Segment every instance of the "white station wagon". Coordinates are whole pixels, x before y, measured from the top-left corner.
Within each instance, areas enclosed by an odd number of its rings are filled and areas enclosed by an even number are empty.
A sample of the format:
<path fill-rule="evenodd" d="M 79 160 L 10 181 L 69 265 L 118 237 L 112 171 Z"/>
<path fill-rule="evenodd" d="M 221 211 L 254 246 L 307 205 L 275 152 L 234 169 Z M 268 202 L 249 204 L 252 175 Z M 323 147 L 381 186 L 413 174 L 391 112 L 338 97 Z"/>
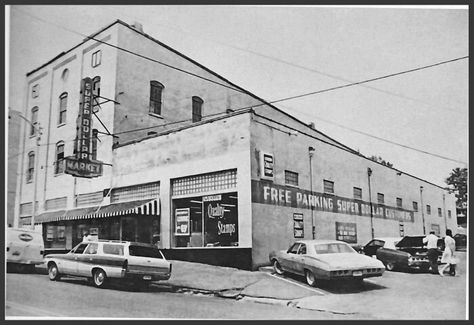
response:
<path fill-rule="evenodd" d="M 172 266 L 170 262 L 166 260 L 161 251 L 153 245 L 144 243 L 104 240 L 98 240 L 96 241 L 86 241 L 79 244 L 66 254 L 53 254 L 45 256 L 45 263 L 48 269 L 48 273 L 50 280 L 54 281 L 59 280 L 62 275 L 85 277 L 91 279 L 93 284 L 97 287 L 102 288 L 109 279 L 120 279 L 128 281 L 141 286 L 147 286 L 151 281 L 166 280 L 170 278 Z"/>

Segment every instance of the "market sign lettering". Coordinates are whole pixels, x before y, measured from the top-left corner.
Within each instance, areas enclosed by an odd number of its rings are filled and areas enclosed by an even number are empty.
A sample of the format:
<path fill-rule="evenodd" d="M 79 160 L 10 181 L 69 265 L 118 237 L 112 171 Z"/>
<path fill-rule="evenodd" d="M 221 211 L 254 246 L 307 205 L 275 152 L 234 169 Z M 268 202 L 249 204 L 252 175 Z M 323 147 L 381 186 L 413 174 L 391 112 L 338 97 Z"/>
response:
<path fill-rule="evenodd" d="M 371 215 L 370 203 L 365 201 L 346 198 L 324 193 L 311 192 L 306 190 L 293 188 L 272 183 L 273 182 L 252 180 L 252 202 L 273 205 L 305 209 L 312 209 L 318 211 L 322 211 L 352 215 L 369 216 Z M 372 213 L 374 217 L 388 219 L 403 221 L 414 222 L 414 212 L 409 210 L 372 203 Z"/>
<path fill-rule="evenodd" d="M 77 133 L 75 145 L 75 156 L 65 157 L 65 173 L 78 177 L 83 177 L 88 178 L 102 176 L 102 161 L 92 160 L 92 123 L 92 104 L 93 100 L 92 85 L 92 78 L 86 77 L 81 82 L 81 92 L 79 112 L 77 123 Z"/>

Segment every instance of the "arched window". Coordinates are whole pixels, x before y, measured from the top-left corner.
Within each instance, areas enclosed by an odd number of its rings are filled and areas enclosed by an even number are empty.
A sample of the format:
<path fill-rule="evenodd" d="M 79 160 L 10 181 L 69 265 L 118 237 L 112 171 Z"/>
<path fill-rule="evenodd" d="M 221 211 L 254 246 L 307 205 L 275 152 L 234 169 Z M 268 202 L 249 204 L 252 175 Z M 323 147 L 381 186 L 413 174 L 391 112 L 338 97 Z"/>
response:
<path fill-rule="evenodd" d="M 28 165 L 26 181 L 28 182 L 32 182 L 33 180 L 34 173 L 35 157 L 35 153 L 32 151 L 28 153 Z"/>
<path fill-rule="evenodd" d="M 197 122 L 202 120 L 202 109 L 203 101 L 200 97 L 194 96 L 192 98 L 192 122 Z"/>
<path fill-rule="evenodd" d="M 36 106 L 32 108 L 31 113 L 31 121 L 30 136 L 34 136 L 36 134 L 38 126 L 38 114 L 39 108 Z"/>
<path fill-rule="evenodd" d="M 101 80 L 100 76 L 95 76 L 92 80 L 92 92 L 94 97 L 93 100 L 92 104 L 94 109 L 94 113 L 99 108 L 98 104 L 99 102 L 99 98 L 96 97 L 100 97 L 100 82 Z"/>
<path fill-rule="evenodd" d="M 65 142 L 61 141 L 56 144 L 56 153 L 55 158 L 56 156 L 55 165 L 55 174 L 59 174 L 64 172 L 64 143 Z"/>
<path fill-rule="evenodd" d="M 66 122 L 67 103 L 68 96 L 69 95 L 65 92 L 61 94 L 59 98 L 59 115 L 58 124 L 65 124 Z"/>
<path fill-rule="evenodd" d="M 69 70 L 67 68 L 63 70 L 61 77 L 63 81 L 66 81 L 68 78 L 69 74 Z"/>
<path fill-rule="evenodd" d="M 157 81 L 151 81 L 150 84 L 150 97 L 149 112 L 152 113 L 156 114 L 161 115 L 162 103 L 162 92 L 164 88 L 162 84 Z"/>

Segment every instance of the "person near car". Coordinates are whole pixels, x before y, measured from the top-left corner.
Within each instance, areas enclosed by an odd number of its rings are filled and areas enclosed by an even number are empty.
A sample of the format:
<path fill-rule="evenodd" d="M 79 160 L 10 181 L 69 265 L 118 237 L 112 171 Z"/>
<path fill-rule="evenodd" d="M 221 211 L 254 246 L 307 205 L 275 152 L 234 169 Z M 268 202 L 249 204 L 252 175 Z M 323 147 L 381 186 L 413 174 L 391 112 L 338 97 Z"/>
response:
<path fill-rule="evenodd" d="M 445 248 L 442 256 L 441 263 L 446 263 L 439 271 L 439 275 L 444 276 L 445 269 L 446 270 L 449 266 L 449 275 L 454 276 L 455 276 L 455 268 L 456 264 L 455 253 L 455 241 L 452 237 L 452 232 L 449 228 L 446 231 L 446 236 L 444 240 L 445 242 Z"/>
<path fill-rule="evenodd" d="M 434 231 L 431 231 L 430 234 L 423 239 L 423 243 L 426 243 L 428 251 L 427 250 L 427 255 L 432 273 L 434 274 L 438 274 L 438 262 L 437 264 L 438 256 L 438 248 L 437 243 L 439 238 L 436 236 Z"/>

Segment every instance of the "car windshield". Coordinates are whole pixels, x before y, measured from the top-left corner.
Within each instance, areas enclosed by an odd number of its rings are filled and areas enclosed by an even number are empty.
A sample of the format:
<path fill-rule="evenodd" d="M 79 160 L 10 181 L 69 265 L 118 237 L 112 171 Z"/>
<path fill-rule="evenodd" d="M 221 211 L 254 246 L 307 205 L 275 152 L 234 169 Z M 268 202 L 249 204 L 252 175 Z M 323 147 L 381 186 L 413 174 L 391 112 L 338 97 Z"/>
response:
<path fill-rule="evenodd" d="M 324 254 L 345 253 L 356 253 L 349 245 L 341 243 L 331 243 L 327 244 L 318 244 L 314 246 L 315 250 L 317 254 Z"/>
<path fill-rule="evenodd" d="M 156 248 L 151 247 L 134 245 L 130 245 L 129 248 L 129 254 L 132 256 L 149 257 L 162 259 L 163 258 L 160 251 Z"/>

